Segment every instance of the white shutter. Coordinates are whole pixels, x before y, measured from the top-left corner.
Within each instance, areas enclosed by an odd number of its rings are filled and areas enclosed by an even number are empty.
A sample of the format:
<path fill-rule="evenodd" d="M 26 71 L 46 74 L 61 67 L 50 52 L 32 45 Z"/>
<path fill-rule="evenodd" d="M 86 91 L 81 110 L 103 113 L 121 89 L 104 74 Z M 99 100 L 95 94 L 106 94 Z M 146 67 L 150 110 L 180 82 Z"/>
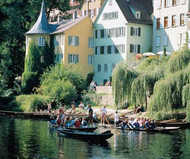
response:
<path fill-rule="evenodd" d="M 176 5 L 179 5 L 179 0 L 176 0 Z"/>
<path fill-rule="evenodd" d="M 186 1 L 187 0 L 180 0 L 181 4 L 184 4 Z"/>
<path fill-rule="evenodd" d="M 161 1 L 163 0 L 158 0 L 157 3 L 157 9 L 160 9 L 161 7 Z"/>
<path fill-rule="evenodd" d="M 82 16 L 84 16 L 84 10 L 82 10 Z"/>
<path fill-rule="evenodd" d="M 160 17 L 160 28 L 164 28 L 164 17 Z"/>
<path fill-rule="evenodd" d="M 168 27 L 171 27 L 172 25 L 172 17 L 170 16 L 168 16 Z"/>
<path fill-rule="evenodd" d="M 96 8 L 96 14 L 97 16 L 99 12 L 99 8 Z"/>
<path fill-rule="evenodd" d="M 181 45 L 181 33 L 178 33 L 177 36 L 177 44 L 180 45 Z"/>
<path fill-rule="evenodd" d="M 188 20 L 188 18 L 186 14 L 184 14 L 184 25 L 186 25 Z"/>
<path fill-rule="evenodd" d="M 183 33 L 183 44 L 187 43 L 186 42 L 186 33 Z"/>
<path fill-rule="evenodd" d="M 176 15 L 175 20 L 176 18 L 176 25 L 175 26 L 181 25 L 180 24 L 180 20 L 179 15 Z"/>

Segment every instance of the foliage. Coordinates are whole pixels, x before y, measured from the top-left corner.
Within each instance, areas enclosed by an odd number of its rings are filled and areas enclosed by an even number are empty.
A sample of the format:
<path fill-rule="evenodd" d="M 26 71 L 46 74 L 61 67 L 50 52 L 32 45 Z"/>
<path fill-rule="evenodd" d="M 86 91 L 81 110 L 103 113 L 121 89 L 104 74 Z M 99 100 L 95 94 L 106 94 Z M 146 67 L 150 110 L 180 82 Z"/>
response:
<path fill-rule="evenodd" d="M 187 120 L 189 123 L 190 119 L 190 84 L 188 84 L 184 86 L 183 89 L 182 94 L 182 98 L 183 106 L 186 106 L 187 112 Z"/>
<path fill-rule="evenodd" d="M 0 68 L 0 92 L 8 88 L 13 88 L 14 82 L 15 77 L 21 76 L 24 68 L 25 41 L 25 37 L 24 34 L 33 26 L 36 21 L 39 14 L 41 5 L 41 1 L 36 1 L 32 0 L 28 1 L 8 0 L 0 0 L 0 18 L 1 16 L 0 25 L 1 26 L 0 33 L 0 57 L 1 61 Z M 68 0 L 61 0 L 57 1 L 53 0 L 46 0 L 45 5 L 47 9 L 47 15 L 49 15 L 52 9 L 56 8 L 64 12 L 70 9 L 69 2 Z"/>
<path fill-rule="evenodd" d="M 79 69 L 78 65 L 72 64 L 67 64 L 60 63 L 62 64 L 57 64 L 54 66 L 52 66 L 44 72 L 41 78 L 41 84 L 39 90 L 40 93 L 44 94 L 48 94 L 52 97 L 59 101 L 63 101 L 62 100 L 66 103 L 68 103 L 72 101 L 75 97 L 76 93 L 80 94 L 85 88 L 86 87 L 86 83 L 85 79 L 81 73 L 80 68 Z"/>
<path fill-rule="evenodd" d="M 114 70 L 112 76 L 112 90 L 114 97 L 116 106 L 125 106 L 125 103 L 128 98 L 129 101 L 131 94 L 131 85 L 133 81 L 137 76 L 138 75 L 137 72 L 136 72 L 130 68 L 128 66 L 125 62 L 120 62 Z"/>
<path fill-rule="evenodd" d="M 47 109 L 47 105 L 50 101 L 51 99 L 52 101 L 51 97 L 47 96 L 33 95 L 19 95 L 21 96 L 17 96 L 15 102 L 15 103 L 20 109 L 21 110 L 25 112 L 29 112 L 33 111 L 32 112 L 36 110 L 34 109 Z"/>
<path fill-rule="evenodd" d="M 181 70 L 185 68 L 189 64 L 190 60 L 190 50 L 185 46 L 178 51 L 179 52 L 174 53 L 174 55 L 172 55 L 169 61 L 168 66 L 168 72 L 174 73 L 175 72 L 179 70 Z"/>
<path fill-rule="evenodd" d="M 100 105 L 100 101 L 101 101 L 102 94 L 90 93 L 86 93 L 82 95 L 82 100 L 83 100 L 85 105 L 89 103 L 90 104 L 94 106 L 96 106 Z"/>

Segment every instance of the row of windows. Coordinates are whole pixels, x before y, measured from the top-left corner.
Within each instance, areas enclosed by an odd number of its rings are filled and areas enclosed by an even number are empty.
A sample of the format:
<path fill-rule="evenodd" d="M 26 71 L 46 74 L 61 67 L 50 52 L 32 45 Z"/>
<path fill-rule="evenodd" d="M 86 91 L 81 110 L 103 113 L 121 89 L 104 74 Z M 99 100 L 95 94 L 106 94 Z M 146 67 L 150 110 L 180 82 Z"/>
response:
<path fill-rule="evenodd" d="M 98 15 L 100 8 L 95 8 L 91 9 L 89 11 L 87 10 L 82 10 L 82 16 L 89 15 L 89 13 L 91 17 L 96 16 Z"/>
<path fill-rule="evenodd" d="M 79 62 L 79 55 L 77 54 L 68 54 L 68 63 L 75 63 L 75 64 Z M 63 58 L 63 54 L 55 54 L 55 61 L 56 63 L 60 63 Z M 93 57 L 94 59 L 93 55 L 88 55 L 88 64 L 91 64 L 92 66 L 93 62 Z"/>
<path fill-rule="evenodd" d="M 119 18 L 118 17 L 118 12 L 112 12 L 108 13 L 104 13 L 103 16 L 103 20 L 111 20 Z"/>
<path fill-rule="evenodd" d="M 163 40 L 162 40 L 161 36 L 157 36 L 156 39 L 156 47 L 160 47 L 161 45 L 161 41 L 163 41 L 163 44 L 165 46 L 169 45 L 168 44 L 168 37 L 169 36 L 165 35 L 163 36 Z M 185 44 L 186 42 L 186 33 L 178 33 L 177 36 L 177 45 Z"/>
<path fill-rule="evenodd" d="M 178 25 L 185 25 L 186 21 L 185 20 L 185 14 L 183 13 L 184 14 L 177 15 L 173 15 L 170 17 L 166 16 L 165 18 L 164 16 L 164 23 L 162 27 L 161 20 L 161 18 L 157 18 L 156 21 L 156 29 L 159 29 L 163 27 L 165 28 L 172 27 L 174 27 Z"/>
<path fill-rule="evenodd" d="M 119 27 L 117 28 L 103 29 L 101 29 L 95 30 L 95 38 L 103 38 L 118 37 L 125 36 L 125 27 Z"/>
<path fill-rule="evenodd" d="M 121 45 L 114 45 L 100 46 L 96 46 L 95 49 L 95 53 L 96 55 L 103 54 L 115 54 L 113 53 L 117 54 L 121 53 L 125 53 L 125 45 L 123 44 L 119 44 Z"/>
<path fill-rule="evenodd" d="M 97 67 L 97 72 L 101 72 L 102 71 L 101 66 L 101 64 L 98 64 Z M 103 65 L 104 67 L 103 71 L 106 72 L 108 72 L 108 65 L 106 64 Z M 110 66 L 111 68 L 111 70 L 112 72 L 115 67 L 115 64 L 114 63 Z"/>
<path fill-rule="evenodd" d="M 158 4 L 157 9 L 161 9 L 159 8 L 164 7 L 176 6 L 180 4 L 185 4 L 186 2 L 186 0 L 158 0 Z"/>

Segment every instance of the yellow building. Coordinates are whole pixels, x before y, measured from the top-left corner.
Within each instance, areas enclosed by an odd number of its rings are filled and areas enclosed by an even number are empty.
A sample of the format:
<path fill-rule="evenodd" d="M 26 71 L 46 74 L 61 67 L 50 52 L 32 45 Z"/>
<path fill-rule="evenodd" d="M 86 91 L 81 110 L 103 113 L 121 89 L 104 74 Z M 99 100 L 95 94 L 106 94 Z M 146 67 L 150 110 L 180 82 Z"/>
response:
<path fill-rule="evenodd" d="M 94 22 L 103 4 L 105 0 L 82 0 L 80 6 L 81 14 L 82 16 L 89 15 L 91 18 L 93 22 Z"/>
<path fill-rule="evenodd" d="M 76 19 L 70 20 L 64 23 L 59 25 L 58 27 L 55 31 L 50 34 L 54 36 L 54 51 L 56 56 L 55 60 L 57 61 L 55 62 L 60 62 L 61 60 L 65 63 L 73 63 L 78 64 L 81 68 L 83 74 L 86 75 L 91 72 L 93 72 L 93 36 L 92 23 L 91 19 L 87 16 L 83 16 L 85 17 L 80 17 Z"/>
<path fill-rule="evenodd" d="M 50 47 L 50 38 L 54 38 L 53 48 L 54 48 L 55 57 L 54 59 L 55 63 L 58 63 L 62 61 L 62 62 L 66 64 L 69 63 L 73 63 L 78 64 L 81 69 L 81 73 L 82 73 L 86 76 L 88 73 L 93 72 L 93 31 L 92 22 L 89 16 L 85 16 L 74 19 L 63 21 L 62 23 L 56 24 L 49 24 L 47 18 L 45 14 L 45 10 L 44 3 L 42 0 L 42 5 L 40 14 L 37 21 L 36 22 L 32 28 L 25 34 L 26 36 L 26 56 L 28 53 L 28 47 L 29 41 L 33 41 L 34 43 L 40 47 L 44 47 L 46 42 Z M 45 63 L 44 59 L 47 59 L 42 56 L 40 60 L 42 62 L 40 63 Z"/>

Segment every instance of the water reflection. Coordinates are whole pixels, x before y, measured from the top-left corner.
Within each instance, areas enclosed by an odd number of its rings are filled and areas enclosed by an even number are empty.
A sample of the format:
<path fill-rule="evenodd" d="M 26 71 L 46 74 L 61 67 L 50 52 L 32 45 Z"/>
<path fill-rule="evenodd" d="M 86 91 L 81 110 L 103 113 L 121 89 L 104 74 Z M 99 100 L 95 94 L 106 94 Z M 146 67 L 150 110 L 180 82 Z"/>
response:
<path fill-rule="evenodd" d="M 0 116 L 0 158 L 4 159 L 15 158 L 20 158 L 25 159 L 32 158 L 39 159 L 37 158 L 54 159 L 95 159 L 99 158 L 120 159 L 126 158 L 135 159 L 163 159 L 188 159 L 190 155 L 190 130 L 184 130 L 176 131 L 171 134 L 162 134 L 158 133 L 150 134 L 145 132 L 123 131 L 122 130 L 120 134 L 116 134 L 106 142 L 102 143 L 93 142 L 89 142 L 77 139 L 69 138 L 64 136 L 62 137 L 57 136 L 56 131 L 49 132 L 47 122 L 45 121 L 25 120 L 21 119 L 1 118 Z M 102 132 L 107 130 L 102 128 L 97 130 L 97 132 Z"/>

